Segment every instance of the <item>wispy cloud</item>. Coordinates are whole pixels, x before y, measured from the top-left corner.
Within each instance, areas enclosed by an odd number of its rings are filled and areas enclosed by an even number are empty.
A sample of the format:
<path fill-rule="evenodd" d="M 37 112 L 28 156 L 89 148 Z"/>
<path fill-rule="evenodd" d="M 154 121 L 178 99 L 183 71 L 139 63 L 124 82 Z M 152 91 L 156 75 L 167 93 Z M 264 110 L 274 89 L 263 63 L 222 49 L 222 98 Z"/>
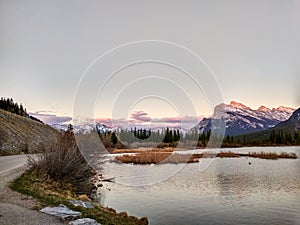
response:
<path fill-rule="evenodd" d="M 183 117 L 167 117 L 160 119 L 166 123 L 183 123 L 181 124 L 190 123 L 197 123 L 202 119 L 204 118 L 201 116 L 185 116 Z"/>
<path fill-rule="evenodd" d="M 138 122 L 150 122 L 152 119 L 151 118 L 146 112 L 142 111 L 136 111 L 131 114 L 131 119 L 132 119 Z"/>
<path fill-rule="evenodd" d="M 153 128 L 172 127 L 179 127 L 185 129 L 189 129 L 195 126 L 203 117 L 199 116 L 193 116 L 175 117 L 153 118 L 147 113 L 143 111 L 136 111 L 131 114 L 129 119 L 123 118 L 119 119 L 103 118 L 99 118 L 95 120 L 96 122 L 105 124 L 112 127 L 121 127 L 125 128 L 138 127 L 149 127 Z"/>
<path fill-rule="evenodd" d="M 49 112 L 45 111 L 40 111 L 33 113 L 28 113 L 32 116 L 35 117 L 40 120 L 47 124 L 59 124 L 69 122 L 71 122 L 72 118 L 73 117 L 65 116 L 58 116 L 54 114 L 49 114 Z"/>
<path fill-rule="evenodd" d="M 102 123 L 110 127 L 114 127 L 131 128 L 135 127 L 140 128 L 151 128 L 153 129 L 165 127 L 173 127 L 185 129 L 187 130 L 192 128 L 197 125 L 199 121 L 204 118 L 201 116 L 192 116 L 174 117 L 152 118 L 147 112 L 141 111 L 135 111 L 127 118 L 83 118 L 79 119 L 73 118 L 73 123 L 78 125 L 82 124 L 91 123 Z M 56 117 L 56 119 L 61 119 L 65 117 Z"/>

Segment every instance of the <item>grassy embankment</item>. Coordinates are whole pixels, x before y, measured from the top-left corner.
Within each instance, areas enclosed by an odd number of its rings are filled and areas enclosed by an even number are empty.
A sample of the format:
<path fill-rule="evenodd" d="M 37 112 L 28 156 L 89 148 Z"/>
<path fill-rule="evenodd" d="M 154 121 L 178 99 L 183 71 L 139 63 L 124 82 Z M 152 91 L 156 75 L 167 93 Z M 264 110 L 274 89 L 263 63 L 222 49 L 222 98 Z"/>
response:
<path fill-rule="evenodd" d="M 297 155 L 294 153 L 288 153 L 284 152 L 277 154 L 279 153 L 254 152 L 244 153 L 224 152 L 214 153 L 186 154 L 179 154 L 177 153 L 173 154 L 170 152 L 141 152 L 131 155 L 127 155 L 117 156 L 115 159 L 120 162 L 124 163 L 143 164 L 147 164 L 170 163 L 189 163 L 198 162 L 202 158 L 216 157 L 225 158 L 242 157 L 246 157 L 266 159 L 276 160 L 277 159 L 296 159 Z"/>
<path fill-rule="evenodd" d="M 85 195 L 79 195 L 76 193 L 71 185 L 67 183 L 54 181 L 53 179 L 37 175 L 35 172 L 29 170 L 11 184 L 11 189 L 26 195 L 32 196 L 40 202 L 40 207 L 34 209 L 39 209 L 46 206 L 57 206 L 60 204 L 64 204 L 69 208 L 76 211 L 80 211 L 83 217 L 86 217 L 94 219 L 100 223 L 104 225 L 121 225 L 144 225 L 148 224 L 147 218 L 143 218 L 139 219 L 133 216 L 129 216 L 124 212 L 118 213 L 113 209 L 104 207 L 96 203 L 92 203 L 95 208 L 93 209 L 88 209 L 81 207 L 76 207 L 70 204 L 68 200 L 73 199 L 88 200 L 88 197 Z"/>
<path fill-rule="evenodd" d="M 81 212 L 83 217 L 92 218 L 102 224 L 117 225 L 121 224 L 126 225 L 144 225 L 148 224 L 147 218 L 143 218 L 139 219 L 133 216 L 129 216 L 124 212 L 118 213 L 112 209 L 104 207 L 96 203 L 92 203 L 95 208 L 93 209 L 88 209 L 81 207 L 76 207 L 70 204 L 68 200 L 73 199 L 87 200 L 90 201 L 89 197 L 95 187 L 92 181 L 96 174 L 94 170 L 90 167 L 82 156 L 77 146 L 72 132 L 66 132 L 58 143 L 36 157 L 31 157 L 28 162 L 29 163 L 30 169 L 13 182 L 10 187 L 14 190 L 26 195 L 30 195 L 40 202 L 40 208 L 46 206 L 57 206 L 62 203 L 71 209 Z"/>

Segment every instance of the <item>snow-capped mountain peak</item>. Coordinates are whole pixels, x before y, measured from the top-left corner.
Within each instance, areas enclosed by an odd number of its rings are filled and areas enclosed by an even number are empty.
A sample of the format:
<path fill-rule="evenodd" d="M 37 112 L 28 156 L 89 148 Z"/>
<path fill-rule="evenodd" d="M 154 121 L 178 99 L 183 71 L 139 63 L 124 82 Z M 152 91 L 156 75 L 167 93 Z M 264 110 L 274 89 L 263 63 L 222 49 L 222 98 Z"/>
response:
<path fill-rule="evenodd" d="M 235 108 L 240 109 L 250 109 L 250 108 L 246 106 L 241 103 L 235 101 L 231 101 L 229 105 Z"/>
<path fill-rule="evenodd" d="M 232 101 L 228 105 L 223 103 L 216 106 L 215 110 L 214 119 L 224 119 L 226 124 L 226 135 L 239 135 L 261 130 L 264 130 L 273 127 L 279 123 L 286 120 L 291 116 L 295 109 L 288 107 L 281 106 L 277 108 L 270 109 L 264 106 L 262 106 L 257 109 L 253 109 L 238 102 Z M 199 123 L 197 127 L 200 132 L 206 132 L 211 129 L 219 129 L 212 127 L 212 118 L 205 118 Z"/>
<path fill-rule="evenodd" d="M 290 107 L 280 106 L 277 108 L 278 109 L 276 110 L 282 111 L 290 113 L 292 113 L 296 110 Z M 272 109 L 275 110 L 277 109 Z"/>
<path fill-rule="evenodd" d="M 258 110 L 260 111 L 267 112 L 271 111 L 271 109 L 266 107 L 267 106 L 263 106 L 263 105 L 259 107 Z"/>
<path fill-rule="evenodd" d="M 90 133 L 95 130 L 99 133 L 101 133 L 112 132 L 113 130 L 114 129 L 102 123 L 94 123 L 96 124 L 88 123 L 84 123 L 79 125 L 80 124 L 73 125 L 73 130 L 75 134 L 77 134 L 84 133 L 82 134 Z M 68 124 L 52 124 L 51 126 L 56 129 L 62 131 L 66 131 L 68 127 Z"/>

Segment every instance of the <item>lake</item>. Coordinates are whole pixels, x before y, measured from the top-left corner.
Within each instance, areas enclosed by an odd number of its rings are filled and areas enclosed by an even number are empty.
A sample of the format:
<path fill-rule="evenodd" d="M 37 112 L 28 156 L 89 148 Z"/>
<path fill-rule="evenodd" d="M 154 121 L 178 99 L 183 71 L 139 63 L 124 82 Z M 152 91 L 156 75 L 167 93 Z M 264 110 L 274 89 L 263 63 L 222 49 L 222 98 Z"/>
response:
<path fill-rule="evenodd" d="M 105 177 L 116 177 L 116 183 L 104 183 L 99 200 L 101 204 L 115 209 L 119 212 L 125 211 L 130 215 L 141 217 L 147 217 L 151 225 L 213 224 L 300 224 L 300 159 L 287 159 L 271 160 L 248 158 L 214 158 L 207 169 L 201 172 L 199 163 L 183 164 L 141 165 L 121 164 L 110 162 L 103 164 Z M 296 152 L 299 158 L 300 147 L 250 147 L 252 148 L 222 149 L 222 151 L 247 152 L 259 151 L 272 152 Z"/>

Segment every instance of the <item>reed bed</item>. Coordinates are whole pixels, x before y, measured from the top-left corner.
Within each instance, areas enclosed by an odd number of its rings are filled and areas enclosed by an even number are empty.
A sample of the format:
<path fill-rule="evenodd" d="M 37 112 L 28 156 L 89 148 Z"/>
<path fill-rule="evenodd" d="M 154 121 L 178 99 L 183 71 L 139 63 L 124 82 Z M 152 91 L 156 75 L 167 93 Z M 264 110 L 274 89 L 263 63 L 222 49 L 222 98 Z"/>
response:
<path fill-rule="evenodd" d="M 179 153 L 172 154 L 172 152 L 148 152 L 140 152 L 133 155 L 124 155 L 115 157 L 115 160 L 122 163 L 145 164 L 150 164 L 173 163 L 191 163 L 198 162 L 202 157 L 208 158 L 210 157 L 229 158 L 248 157 L 266 159 L 274 160 L 282 158 L 287 159 L 296 159 L 297 155 L 294 153 L 289 153 L 283 152 L 279 153 L 253 152 L 245 153 L 223 152 L 216 153 L 210 152 L 212 153 L 189 154 L 177 154 Z"/>
<path fill-rule="evenodd" d="M 241 157 L 241 154 L 239 153 L 235 153 L 230 151 L 228 152 L 223 152 L 217 153 L 217 155 L 215 156 L 222 158 L 228 158 L 237 157 Z"/>
<path fill-rule="evenodd" d="M 165 152 L 172 152 L 179 149 L 174 148 L 171 148 L 171 147 L 169 148 L 153 148 L 155 149 L 149 148 L 132 149 L 114 149 L 109 153 L 114 154 L 131 153 L 146 153 L 144 152 L 149 153 L 156 152 L 160 153 Z"/>
<path fill-rule="evenodd" d="M 297 159 L 297 155 L 294 153 L 290 153 L 282 152 L 278 154 L 279 153 L 269 152 L 270 153 L 262 152 L 250 152 L 248 156 L 250 157 L 257 158 L 266 159 L 270 159 L 274 160 L 282 158 L 289 159 Z"/>

